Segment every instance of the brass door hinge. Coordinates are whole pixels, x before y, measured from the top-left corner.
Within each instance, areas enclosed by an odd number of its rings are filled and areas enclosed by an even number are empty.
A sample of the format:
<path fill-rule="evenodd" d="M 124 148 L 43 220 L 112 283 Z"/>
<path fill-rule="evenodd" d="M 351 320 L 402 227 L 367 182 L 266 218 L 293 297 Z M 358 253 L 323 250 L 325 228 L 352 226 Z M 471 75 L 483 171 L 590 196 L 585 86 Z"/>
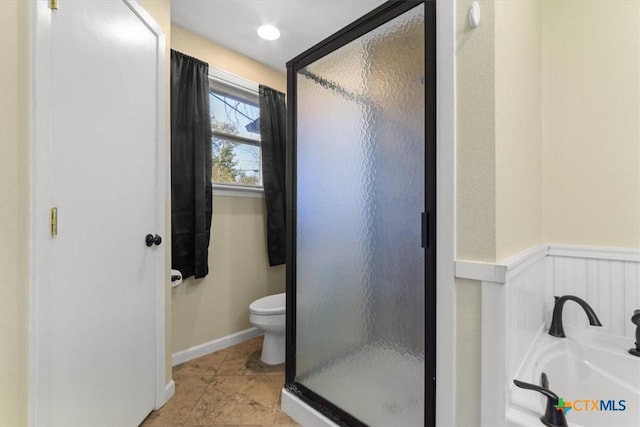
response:
<path fill-rule="evenodd" d="M 55 236 L 58 234 L 57 229 L 57 225 L 58 221 L 57 216 L 57 207 L 52 207 L 54 208 L 51 208 L 50 222 L 51 226 L 51 236 Z"/>
<path fill-rule="evenodd" d="M 54 10 L 58 10 L 58 0 L 49 0 L 49 5 L 50 9 Z"/>

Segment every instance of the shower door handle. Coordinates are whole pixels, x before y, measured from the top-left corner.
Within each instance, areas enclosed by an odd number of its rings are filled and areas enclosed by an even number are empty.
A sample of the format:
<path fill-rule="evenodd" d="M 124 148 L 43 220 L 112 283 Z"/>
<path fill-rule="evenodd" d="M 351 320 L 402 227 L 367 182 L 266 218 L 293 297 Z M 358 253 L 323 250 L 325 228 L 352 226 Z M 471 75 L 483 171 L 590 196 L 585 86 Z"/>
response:
<path fill-rule="evenodd" d="M 429 212 L 422 212 L 421 217 L 421 248 L 429 248 L 430 244 L 429 243 L 429 233 L 430 217 Z"/>

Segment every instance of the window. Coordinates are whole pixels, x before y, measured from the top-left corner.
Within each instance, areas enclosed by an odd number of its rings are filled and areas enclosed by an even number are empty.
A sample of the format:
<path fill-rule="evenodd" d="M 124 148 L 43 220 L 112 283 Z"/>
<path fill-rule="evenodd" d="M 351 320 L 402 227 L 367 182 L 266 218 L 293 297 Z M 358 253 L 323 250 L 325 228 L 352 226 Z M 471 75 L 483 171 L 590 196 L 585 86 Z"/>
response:
<path fill-rule="evenodd" d="M 259 113 L 257 85 L 244 81 L 238 84 L 211 75 L 209 95 L 212 130 L 212 149 L 213 163 L 212 180 L 214 185 L 221 185 L 256 188 L 262 188 L 262 178 Z M 242 80 L 234 76 L 230 76 L 237 81 Z M 218 75 L 227 74 L 217 70 Z"/>

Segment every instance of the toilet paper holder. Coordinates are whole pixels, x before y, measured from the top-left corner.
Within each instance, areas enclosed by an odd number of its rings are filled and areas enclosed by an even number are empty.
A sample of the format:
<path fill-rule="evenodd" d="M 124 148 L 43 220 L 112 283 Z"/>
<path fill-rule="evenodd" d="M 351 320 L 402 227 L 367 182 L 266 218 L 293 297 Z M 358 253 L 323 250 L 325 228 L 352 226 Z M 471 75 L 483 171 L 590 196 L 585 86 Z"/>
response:
<path fill-rule="evenodd" d="M 171 280 L 171 286 L 172 288 L 177 286 L 181 284 L 183 279 L 182 276 L 181 272 L 178 270 L 171 269 L 171 276 L 170 274 Z"/>

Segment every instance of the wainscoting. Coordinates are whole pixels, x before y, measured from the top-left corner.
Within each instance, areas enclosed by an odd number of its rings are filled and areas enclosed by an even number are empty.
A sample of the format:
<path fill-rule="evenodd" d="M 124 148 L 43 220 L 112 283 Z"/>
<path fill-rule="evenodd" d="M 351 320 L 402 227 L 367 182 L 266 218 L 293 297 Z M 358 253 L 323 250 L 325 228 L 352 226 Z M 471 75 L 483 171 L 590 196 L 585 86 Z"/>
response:
<path fill-rule="evenodd" d="M 549 255 L 552 259 L 553 279 L 556 295 L 573 294 L 586 300 L 592 306 L 603 325 L 602 332 L 618 336 L 635 337 L 635 326 L 629 321 L 634 309 L 640 309 L 640 256 L 636 250 L 605 250 L 597 248 L 590 250 L 556 246 L 550 248 Z M 563 317 L 565 323 L 586 328 L 589 324 L 580 307 L 574 304 L 566 304 Z"/>
<path fill-rule="evenodd" d="M 481 417 L 482 425 L 505 425 L 506 390 L 535 342 L 541 331 L 549 327 L 555 296 L 570 294 L 583 298 L 593 307 L 603 325 L 600 331 L 612 335 L 635 338 L 635 329 L 629 320 L 634 310 L 640 308 L 640 249 L 627 249 L 571 246 L 549 244 L 536 246 L 496 264 L 459 261 L 455 263 L 456 277 L 481 281 L 482 291 L 482 310 Z M 565 324 L 589 328 L 586 316 L 576 304 L 565 304 L 563 319 Z"/>

